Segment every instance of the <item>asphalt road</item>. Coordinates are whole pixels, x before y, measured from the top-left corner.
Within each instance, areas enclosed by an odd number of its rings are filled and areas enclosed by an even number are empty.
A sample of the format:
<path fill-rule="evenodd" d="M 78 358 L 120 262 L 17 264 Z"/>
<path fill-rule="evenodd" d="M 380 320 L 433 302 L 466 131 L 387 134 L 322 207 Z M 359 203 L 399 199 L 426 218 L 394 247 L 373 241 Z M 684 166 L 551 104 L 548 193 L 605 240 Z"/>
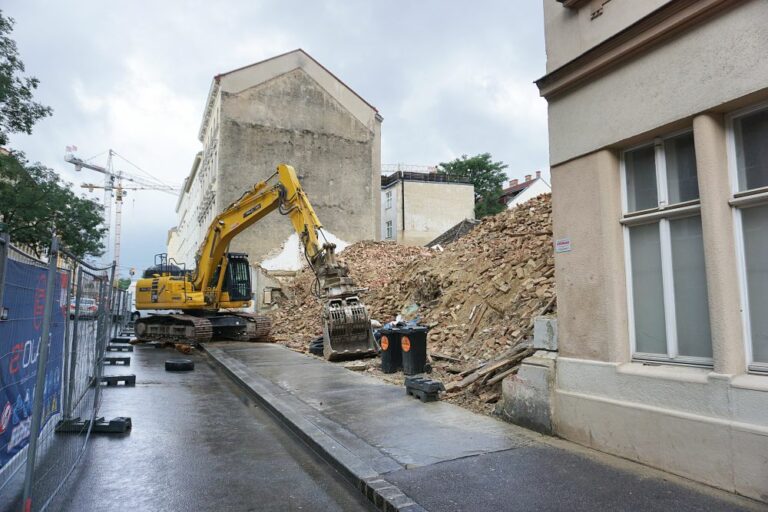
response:
<path fill-rule="evenodd" d="M 363 495 L 311 451 L 218 370 L 205 355 L 182 356 L 172 349 L 157 349 L 150 346 L 136 346 L 134 353 L 109 355 L 131 355 L 131 367 L 106 367 L 106 374 L 137 374 L 137 387 L 104 387 L 101 414 L 108 419 L 115 416 L 131 416 L 134 430 L 125 436 L 94 435 L 86 457 L 72 476 L 69 484 L 49 510 L 78 511 L 225 511 L 314 510 L 341 511 L 370 509 Z M 186 373 L 169 373 L 164 370 L 164 360 L 175 357 L 188 357 L 196 362 L 196 370 Z"/>

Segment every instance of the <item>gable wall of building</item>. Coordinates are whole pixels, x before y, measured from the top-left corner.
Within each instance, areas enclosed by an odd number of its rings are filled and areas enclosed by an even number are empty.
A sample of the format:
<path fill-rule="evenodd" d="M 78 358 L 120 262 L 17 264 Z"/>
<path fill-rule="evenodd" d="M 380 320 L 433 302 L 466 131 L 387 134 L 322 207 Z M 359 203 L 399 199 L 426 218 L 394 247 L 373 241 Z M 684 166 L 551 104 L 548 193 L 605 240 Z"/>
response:
<path fill-rule="evenodd" d="M 338 237 L 348 242 L 378 238 L 379 230 L 379 132 L 366 126 L 343 106 L 304 70 L 295 69 L 261 84 L 239 92 L 222 92 L 218 154 L 218 202 L 223 206 L 237 199 L 256 182 L 269 178 L 279 163 L 286 162 L 294 167 L 324 227 Z M 276 251 L 292 232 L 290 222 L 276 214 L 266 218 L 239 236 L 230 249 L 249 253 L 253 263 Z"/>

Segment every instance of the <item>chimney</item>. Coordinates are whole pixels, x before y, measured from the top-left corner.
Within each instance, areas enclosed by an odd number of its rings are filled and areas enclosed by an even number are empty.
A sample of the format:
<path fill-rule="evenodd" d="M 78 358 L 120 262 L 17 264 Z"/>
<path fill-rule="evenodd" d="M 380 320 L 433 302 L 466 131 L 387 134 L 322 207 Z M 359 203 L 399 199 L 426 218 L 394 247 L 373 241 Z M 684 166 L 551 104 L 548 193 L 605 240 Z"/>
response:
<path fill-rule="evenodd" d="M 537 179 L 541 178 L 541 171 L 536 171 L 536 177 Z"/>
<path fill-rule="evenodd" d="M 510 181 L 510 187 L 514 187 L 514 186 L 518 185 L 518 179 L 514 179 Z"/>
<path fill-rule="evenodd" d="M 532 175 L 528 174 L 530 175 L 525 175 L 525 181 L 527 182 L 531 181 Z"/>

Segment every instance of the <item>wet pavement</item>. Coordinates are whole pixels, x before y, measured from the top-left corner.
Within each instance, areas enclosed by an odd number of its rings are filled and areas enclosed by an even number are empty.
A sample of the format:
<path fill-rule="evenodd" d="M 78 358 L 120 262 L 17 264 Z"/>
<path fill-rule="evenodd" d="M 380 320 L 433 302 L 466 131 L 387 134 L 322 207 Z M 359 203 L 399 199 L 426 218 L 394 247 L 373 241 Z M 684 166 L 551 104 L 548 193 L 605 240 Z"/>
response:
<path fill-rule="evenodd" d="M 425 404 L 406 396 L 403 388 L 273 344 L 223 343 L 205 346 L 209 353 L 238 381 L 344 475 L 366 489 L 370 498 L 379 502 L 386 501 L 395 509 L 442 511 L 484 510 L 540 510 L 544 511 L 641 510 L 719 511 L 766 510 L 766 506 L 634 463 L 589 450 L 564 441 L 543 437 L 521 428 L 440 401 Z"/>
<path fill-rule="evenodd" d="M 358 491 L 237 386 L 203 353 L 185 357 L 195 360 L 195 371 L 183 373 L 164 372 L 164 360 L 181 356 L 173 349 L 157 349 L 150 346 L 137 346 L 134 353 L 111 354 L 131 357 L 130 367 L 105 366 L 105 374 L 137 374 L 137 387 L 105 387 L 100 414 L 108 419 L 117 416 L 131 416 L 134 429 L 127 435 L 94 435 L 87 454 L 59 499 L 52 504 L 50 510 L 77 511 L 212 511 L 327 510 L 340 511 L 367 510 L 371 506 Z"/>

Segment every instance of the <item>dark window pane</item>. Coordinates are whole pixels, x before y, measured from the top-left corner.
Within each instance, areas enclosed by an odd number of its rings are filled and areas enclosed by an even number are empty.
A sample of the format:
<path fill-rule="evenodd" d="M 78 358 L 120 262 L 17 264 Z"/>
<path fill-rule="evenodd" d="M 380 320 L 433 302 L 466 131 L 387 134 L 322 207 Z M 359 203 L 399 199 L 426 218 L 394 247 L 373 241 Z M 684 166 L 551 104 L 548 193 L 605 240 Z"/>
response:
<path fill-rule="evenodd" d="M 634 314 L 636 352 L 660 354 L 667 354 L 665 318 L 663 295 L 662 273 L 659 228 L 659 224 L 649 224 L 630 228 L 630 238 L 633 308 Z"/>
<path fill-rule="evenodd" d="M 633 212 L 658 207 L 657 188 L 655 162 L 655 153 L 653 145 L 624 153 L 627 187 L 628 211 Z"/>
<path fill-rule="evenodd" d="M 696 157 L 694 147 L 694 141 L 692 132 L 664 140 L 669 205 L 699 198 L 699 193 L 697 177 Z"/>
<path fill-rule="evenodd" d="M 744 238 L 748 295 L 751 337 L 754 362 L 768 363 L 768 313 L 766 313 L 766 304 L 768 304 L 768 206 L 761 206 L 742 209 L 742 219 Z"/>
<path fill-rule="evenodd" d="M 704 260 L 701 218 L 697 216 L 670 221 L 677 338 L 679 355 L 712 358 L 712 352 L 705 267 Z"/>
<path fill-rule="evenodd" d="M 736 119 L 734 124 L 736 139 L 736 146 L 739 190 L 746 190 L 768 186 L 768 109 L 757 112 Z"/>

